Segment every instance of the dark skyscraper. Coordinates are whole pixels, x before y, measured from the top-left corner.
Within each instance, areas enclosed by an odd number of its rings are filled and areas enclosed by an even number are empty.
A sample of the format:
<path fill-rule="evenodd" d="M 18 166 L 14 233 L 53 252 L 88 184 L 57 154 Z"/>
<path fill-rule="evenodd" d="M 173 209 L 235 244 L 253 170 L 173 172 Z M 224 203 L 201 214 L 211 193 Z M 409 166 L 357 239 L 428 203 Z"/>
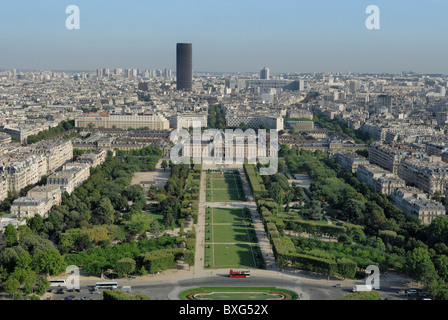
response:
<path fill-rule="evenodd" d="M 177 79 L 177 90 L 192 91 L 192 79 L 193 75 L 192 66 L 192 43 L 177 43 L 177 51 L 176 49 L 177 55 L 176 73 Z"/>

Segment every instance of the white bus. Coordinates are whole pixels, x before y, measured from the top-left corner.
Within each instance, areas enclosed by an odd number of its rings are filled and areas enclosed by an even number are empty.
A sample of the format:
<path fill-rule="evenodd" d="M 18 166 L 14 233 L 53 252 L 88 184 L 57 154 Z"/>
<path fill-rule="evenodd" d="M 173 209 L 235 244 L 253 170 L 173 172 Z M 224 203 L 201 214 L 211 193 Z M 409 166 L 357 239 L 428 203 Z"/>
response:
<path fill-rule="evenodd" d="M 62 279 L 58 279 L 56 280 L 49 280 L 50 284 L 50 287 L 66 287 L 66 280 Z"/>
<path fill-rule="evenodd" d="M 110 289 L 114 290 L 118 288 L 118 283 L 116 282 L 97 282 L 95 286 L 95 288 L 96 290 L 101 289 Z"/>

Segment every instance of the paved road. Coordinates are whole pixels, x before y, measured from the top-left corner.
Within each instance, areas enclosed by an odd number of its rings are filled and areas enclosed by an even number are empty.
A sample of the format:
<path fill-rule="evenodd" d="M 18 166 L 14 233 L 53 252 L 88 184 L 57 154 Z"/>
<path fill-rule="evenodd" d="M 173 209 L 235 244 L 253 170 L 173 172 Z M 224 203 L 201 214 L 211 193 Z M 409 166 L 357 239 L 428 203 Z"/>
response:
<path fill-rule="evenodd" d="M 228 269 L 216 269 L 196 274 L 192 267 L 191 270 L 169 270 L 156 275 L 148 275 L 131 280 L 117 279 L 120 288 L 124 286 L 131 286 L 133 294 L 141 293 L 150 296 L 152 300 L 179 300 L 179 293 L 190 288 L 202 286 L 272 286 L 291 290 L 302 295 L 304 300 L 333 300 L 351 293 L 351 288 L 356 284 L 363 284 L 363 280 L 340 280 L 302 271 L 294 273 L 289 271 L 282 272 L 278 271 L 257 269 L 251 270 L 251 278 L 228 278 Z M 408 289 L 413 288 L 417 289 L 416 284 L 411 282 L 409 278 L 399 273 L 388 273 L 381 277 L 380 297 L 391 300 L 408 299 L 397 294 L 398 289 Z M 88 293 L 88 289 L 101 279 L 92 277 L 84 278 L 80 281 L 83 293 L 68 293 L 64 295 L 54 294 L 52 300 L 60 300 L 69 295 L 73 295 L 79 299 L 82 296 L 88 296 L 92 299 L 97 300 L 102 299 L 101 295 Z M 334 285 L 341 285 L 340 289 Z"/>

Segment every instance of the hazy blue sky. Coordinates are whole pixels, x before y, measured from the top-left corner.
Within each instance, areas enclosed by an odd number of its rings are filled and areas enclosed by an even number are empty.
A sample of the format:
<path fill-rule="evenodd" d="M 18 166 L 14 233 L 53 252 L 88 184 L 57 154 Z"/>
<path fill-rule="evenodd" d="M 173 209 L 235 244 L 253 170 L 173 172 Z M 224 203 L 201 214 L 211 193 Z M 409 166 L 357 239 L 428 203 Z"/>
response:
<path fill-rule="evenodd" d="M 143 69 L 170 68 L 175 70 L 175 48 L 177 42 L 193 42 L 193 62 L 195 71 L 256 72 L 264 66 L 270 67 L 272 73 L 285 72 L 400 72 L 404 70 L 433 73 L 448 73 L 448 0 L 229 0 L 123 0 L 0 0 L 0 68 L 71 70 L 91 70 L 104 67 L 138 68 Z M 80 8 L 81 30 L 66 30 L 65 23 L 67 16 L 64 9 L 72 3 Z M 381 11 L 381 30 L 368 30 L 365 26 L 367 5 L 378 5 Z"/>

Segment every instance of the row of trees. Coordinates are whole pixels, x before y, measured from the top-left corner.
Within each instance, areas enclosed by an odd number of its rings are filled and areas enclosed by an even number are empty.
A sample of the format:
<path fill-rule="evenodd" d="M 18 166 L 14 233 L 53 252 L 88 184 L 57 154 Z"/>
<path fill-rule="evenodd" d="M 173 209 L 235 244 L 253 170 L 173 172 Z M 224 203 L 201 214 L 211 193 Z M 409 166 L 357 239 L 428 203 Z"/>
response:
<path fill-rule="evenodd" d="M 322 114 L 313 111 L 313 121 L 322 128 L 326 128 L 330 130 L 339 132 L 347 135 L 354 139 L 356 143 L 363 144 L 370 144 L 375 139 L 370 138 L 369 134 L 364 132 L 360 129 L 352 130 L 354 129 L 349 128 L 347 124 L 340 122 L 336 119 L 332 119 Z"/>
<path fill-rule="evenodd" d="M 164 236 L 156 239 L 142 239 L 138 241 L 134 241 L 103 247 L 92 247 L 84 251 L 76 253 L 70 253 L 66 255 L 66 262 L 73 265 L 83 266 L 83 271 L 93 274 L 99 274 L 103 271 L 110 270 L 114 270 L 119 277 L 137 273 L 144 276 L 147 272 L 140 257 L 144 253 L 167 248 L 177 248 L 181 242 L 186 242 L 183 240 L 168 236 Z"/>
<path fill-rule="evenodd" d="M 396 208 L 387 197 L 369 188 L 365 183 L 361 183 L 350 171 L 344 170 L 332 159 L 320 152 L 311 153 L 300 151 L 300 156 L 284 148 L 287 163 L 309 163 L 301 166 L 312 172 L 328 173 L 325 180 L 319 178 L 311 185 L 312 199 L 321 201 L 327 214 L 341 220 L 362 225 L 366 236 L 364 239 L 356 239 L 356 246 L 363 245 L 380 249 L 386 258 L 378 262 L 382 268 L 392 268 L 404 271 L 416 280 L 423 283 L 434 296 L 440 299 L 448 298 L 448 294 L 446 282 L 448 278 L 448 237 L 444 236 L 448 233 L 448 221 L 444 218 L 437 218 L 429 225 L 423 225 L 417 216 L 404 215 L 402 211 Z M 348 244 L 352 239 L 344 238 Z"/>
<path fill-rule="evenodd" d="M 8 225 L 3 234 L 3 240 L 2 249 L 0 252 L 0 283 L 3 282 L 3 288 L 7 294 L 13 294 L 20 293 L 15 296 L 16 299 L 21 299 L 23 295 L 30 295 L 34 293 L 38 295 L 43 295 L 50 284 L 46 279 L 45 274 L 55 275 L 64 271 L 67 265 L 60 253 L 55 249 L 53 243 L 45 238 L 35 234 L 29 226 L 23 225 L 15 229 L 13 225 Z"/>
<path fill-rule="evenodd" d="M 224 129 L 226 126 L 225 120 L 222 109 L 220 105 L 210 105 L 208 110 L 209 114 L 208 119 L 208 124 L 210 128 L 220 129 Z"/>
<path fill-rule="evenodd" d="M 284 267 L 290 265 L 300 269 L 323 273 L 329 275 L 336 275 L 349 278 L 354 277 L 357 266 L 355 262 L 344 257 L 338 259 L 328 256 L 313 254 L 303 251 L 298 251 L 296 247 L 289 237 L 285 236 L 284 229 L 298 229 L 294 226 L 300 221 L 294 220 L 289 216 L 282 213 L 281 204 L 274 198 L 257 199 L 258 210 L 265 227 L 268 237 L 271 242 L 277 262 L 280 267 Z M 310 228 L 309 232 L 317 229 L 326 234 L 333 233 L 341 234 L 346 229 L 338 226 L 327 226 L 327 228 L 314 224 L 314 225 L 306 225 L 301 227 Z M 258 189 L 263 187 L 254 185 L 263 182 L 259 177 L 258 172 L 252 170 L 249 165 L 245 165 L 247 171 L 251 172 L 254 177 L 250 180 L 252 189 Z M 273 182 L 280 184 L 279 182 Z"/>
<path fill-rule="evenodd" d="M 162 153 L 159 148 L 149 147 L 127 153 L 120 152 L 119 157 L 115 157 L 109 151 L 106 161 L 101 165 L 91 169 L 91 177 L 81 186 L 77 187 L 71 195 L 63 193 L 61 205 L 53 207 L 45 221 L 39 214 L 27 220 L 27 225 L 14 228 L 11 224 L 6 228 L 2 243 L 3 248 L 0 255 L 0 281 L 4 281 L 2 286 L 12 292 L 18 280 L 20 291 L 26 293 L 37 284 L 41 293 L 45 292 L 45 274 L 56 275 L 64 271 L 67 264 L 86 265 L 86 272 L 98 272 L 98 268 L 106 267 L 117 268 L 117 272 L 123 275 L 124 270 L 130 271 L 132 263 L 121 259 L 130 258 L 129 251 L 124 250 L 120 255 L 110 255 L 105 263 L 101 258 L 95 259 L 92 253 L 105 252 L 112 247 L 113 240 L 125 244 L 140 236 L 144 237 L 152 222 L 148 213 L 144 211 L 146 204 L 144 191 L 140 185 L 130 185 L 133 173 L 142 170 L 153 170 Z M 166 245 L 146 246 L 144 251 L 166 248 Z M 92 259 L 83 262 L 84 254 Z M 54 243 L 59 247 L 56 251 Z"/>
<path fill-rule="evenodd" d="M 32 144 L 41 141 L 51 139 L 66 132 L 75 128 L 75 125 L 74 120 L 68 120 L 66 121 L 64 120 L 55 127 L 40 132 L 36 135 L 29 136 L 27 139 L 27 144 Z"/>

